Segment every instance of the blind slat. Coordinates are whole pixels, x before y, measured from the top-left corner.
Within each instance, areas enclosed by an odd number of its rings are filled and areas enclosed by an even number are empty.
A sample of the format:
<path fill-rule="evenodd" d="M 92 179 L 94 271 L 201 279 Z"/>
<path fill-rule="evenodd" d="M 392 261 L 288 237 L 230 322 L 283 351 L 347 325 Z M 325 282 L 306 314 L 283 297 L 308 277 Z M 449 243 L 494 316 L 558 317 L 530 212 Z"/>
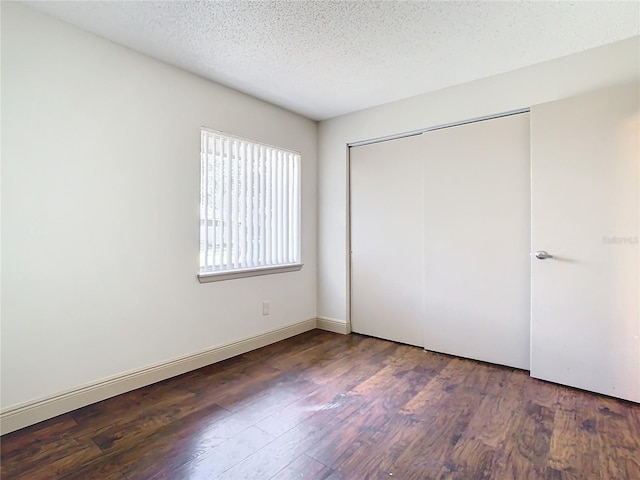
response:
<path fill-rule="evenodd" d="M 299 158 L 294 156 L 294 169 L 295 175 L 294 192 L 295 210 L 293 215 L 294 219 L 294 226 L 293 230 L 294 240 L 294 249 L 293 262 L 300 261 L 300 241 L 301 243 L 300 234 L 301 227 L 300 222 L 301 217 L 300 206 L 301 202 L 300 193 L 300 180 L 301 182 L 300 173 Z"/>
<path fill-rule="evenodd" d="M 206 149 L 207 155 L 207 190 L 209 193 L 207 200 L 208 203 L 206 220 L 208 228 L 207 249 L 207 264 L 211 269 L 215 268 L 216 227 L 215 216 L 215 203 L 213 198 L 213 194 L 215 189 L 215 163 L 216 159 L 215 144 L 215 138 L 207 138 L 207 145 Z M 210 225 L 210 234 L 209 232 Z"/>
<path fill-rule="evenodd" d="M 232 139 L 225 139 L 225 153 L 224 157 L 225 163 L 224 183 L 225 199 L 223 213 L 224 211 L 225 221 L 224 257 L 223 264 L 228 270 L 232 267 L 231 262 L 231 243 L 232 237 L 231 232 L 232 228 L 231 223 L 232 222 L 231 215 L 232 190 L 231 179 L 231 147 Z"/>
<path fill-rule="evenodd" d="M 265 198 L 266 207 L 264 216 L 262 220 L 265 224 L 264 251 L 265 249 L 264 260 L 264 265 L 275 264 L 275 259 L 272 260 L 272 249 L 274 229 L 274 225 L 272 212 L 274 203 L 273 199 L 275 194 L 274 181 L 274 164 L 272 160 L 271 151 L 266 151 L 265 156 L 266 168 L 267 172 Z"/>
<path fill-rule="evenodd" d="M 293 166 L 293 155 L 289 154 L 287 157 L 287 162 L 288 174 L 290 178 L 289 182 L 287 183 L 288 191 L 288 197 L 287 214 L 289 227 L 287 231 L 288 236 L 287 249 L 287 262 L 293 262 L 293 253 L 294 235 L 293 237 L 294 223 L 293 215 L 294 207 L 294 188 L 295 180 Z"/>
<path fill-rule="evenodd" d="M 214 163 L 215 161 L 214 175 L 214 198 L 216 201 L 215 208 L 214 221 L 217 225 L 214 249 L 214 270 L 221 270 L 222 254 L 222 248 L 224 241 L 224 227 L 222 211 L 223 205 L 223 165 L 223 141 L 220 137 L 216 137 L 215 142 Z"/>
<path fill-rule="evenodd" d="M 247 266 L 246 257 L 246 240 L 247 242 L 245 217 L 246 205 L 246 179 L 247 175 L 246 170 L 246 165 L 245 150 L 246 146 L 245 142 L 240 142 L 239 147 L 238 170 L 238 178 L 239 186 L 238 199 L 239 203 L 238 214 L 238 242 L 239 246 L 238 251 L 238 260 L 240 267 L 244 268 Z"/>
<path fill-rule="evenodd" d="M 226 231 L 227 229 L 226 224 L 227 220 L 226 215 L 226 184 L 225 180 L 226 170 L 226 140 L 221 138 L 220 140 L 219 171 L 219 187 L 218 189 L 220 197 L 218 205 L 219 205 L 220 223 L 220 243 L 219 247 L 220 253 L 220 258 L 218 262 L 218 266 L 221 270 L 225 264 L 226 254 L 225 247 Z"/>
<path fill-rule="evenodd" d="M 246 260 L 247 266 L 255 266 L 253 255 L 253 212 L 255 208 L 254 203 L 254 180 L 253 149 L 250 145 L 246 145 L 246 193 L 246 208 L 244 217 L 246 224 Z"/>
<path fill-rule="evenodd" d="M 238 142 L 234 139 L 231 146 L 230 165 L 231 178 L 229 180 L 231 196 L 231 210 L 230 214 L 231 240 L 229 249 L 230 249 L 231 266 L 234 268 L 238 268 L 238 205 L 239 201 L 238 186 Z"/>
<path fill-rule="evenodd" d="M 288 223 L 289 219 L 288 215 L 289 205 L 289 183 L 288 160 L 288 155 L 285 151 L 282 155 L 283 175 L 282 184 L 283 198 L 281 210 L 282 220 L 282 240 L 281 244 L 282 250 L 282 256 L 280 260 L 284 264 L 289 262 L 288 254 L 289 236 L 289 225 Z"/>
<path fill-rule="evenodd" d="M 276 153 L 277 171 L 276 175 L 277 195 L 277 206 L 274 213 L 276 217 L 277 225 L 277 236 L 275 244 L 275 253 L 274 253 L 278 263 L 282 263 L 283 228 L 283 219 L 282 215 L 283 199 L 283 179 L 282 156 L 281 152 Z"/>
<path fill-rule="evenodd" d="M 201 263 L 206 270 L 211 263 L 209 260 L 209 244 L 208 213 L 210 197 L 210 191 L 208 181 L 209 176 L 208 157 L 208 136 L 203 133 L 201 135 L 201 191 L 206 192 L 201 197 L 200 231 L 201 251 Z"/>
<path fill-rule="evenodd" d="M 266 241 L 267 237 L 266 228 L 266 216 L 267 208 L 266 204 L 267 190 L 267 182 L 266 177 L 267 173 L 266 166 L 266 158 L 263 156 L 259 156 L 257 173 L 258 177 L 259 190 L 256 195 L 255 227 L 256 233 L 256 250 L 255 265 L 266 265 Z"/>

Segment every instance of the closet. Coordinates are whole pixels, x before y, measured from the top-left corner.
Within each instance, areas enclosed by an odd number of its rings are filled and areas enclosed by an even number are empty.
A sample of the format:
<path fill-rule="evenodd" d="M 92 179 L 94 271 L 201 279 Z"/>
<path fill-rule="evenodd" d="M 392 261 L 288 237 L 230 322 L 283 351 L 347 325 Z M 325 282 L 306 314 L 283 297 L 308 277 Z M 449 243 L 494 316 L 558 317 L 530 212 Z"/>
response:
<path fill-rule="evenodd" d="M 528 369 L 529 355 L 529 114 L 522 113 L 427 132 L 421 135 L 352 148 L 350 153 L 351 173 L 352 331 L 421 346 L 430 350 Z"/>
<path fill-rule="evenodd" d="M 428 130 L 420 134 L 350 148 L 351 327 L 356 332 L 419 346 L 429 350 L 530 370 L 531 376 L 639 402 L 640 398 L 640 312 L 638 308 L 640 260 L 638 242 L 640 211 L 640 139 L 638 82 L 532 107 L 530 111 Z"/>

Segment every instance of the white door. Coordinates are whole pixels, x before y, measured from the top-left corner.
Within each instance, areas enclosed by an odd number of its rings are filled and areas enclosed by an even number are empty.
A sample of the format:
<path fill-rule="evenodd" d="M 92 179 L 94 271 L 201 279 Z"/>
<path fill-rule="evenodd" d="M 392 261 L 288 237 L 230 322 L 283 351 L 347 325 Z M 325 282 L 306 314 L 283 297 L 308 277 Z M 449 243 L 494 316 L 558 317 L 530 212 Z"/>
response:
<path fill-rule="evenodd" d="M 531 109 L 532 171 L 532 250 L 547 251 L 553 258 L 542 259 L 532 258 L 532 307 L 531 376 L 634 401 L 640 402 L 640 321 L 638 305 L 639 289 L 639 165 L 640 159 L 639 84 L 629 85 L 536 106 Z"/>
<path fill-rule="evenodd" d="M 424 315 L 424 278 L 423 265 L 424 243 L 423 223 L 424 219 L 422 142 L 419 137 L 411 137 L 351 148 L 350 155 L 351 293 L 351 327 L 354 332 L 414 345 L 422 346 L 422 323 Z"/>
<path fill-rule="evenodd" d="M 530 173 L 529 114 L 519 114 L 428 132 L 423 135 L 425 168 L 425 298 L 426 302 L 424 344 L 426 349 L 525 369 L 529 367 L 530 299 Z"/>

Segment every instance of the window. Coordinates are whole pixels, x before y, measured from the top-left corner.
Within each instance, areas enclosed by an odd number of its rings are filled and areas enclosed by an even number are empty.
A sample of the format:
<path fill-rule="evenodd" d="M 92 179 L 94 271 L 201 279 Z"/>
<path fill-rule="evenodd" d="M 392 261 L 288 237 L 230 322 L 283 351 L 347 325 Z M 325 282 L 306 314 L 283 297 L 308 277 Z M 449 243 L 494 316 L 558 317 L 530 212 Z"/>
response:
<path fill-rule="evenodd" d="M 302 267 L 300 260 L 300 154 L 207 129 L 201 129 L 201 193 L 200 216 L 200 270 L 198 278 L 203 282 L 298 270 Z"/>

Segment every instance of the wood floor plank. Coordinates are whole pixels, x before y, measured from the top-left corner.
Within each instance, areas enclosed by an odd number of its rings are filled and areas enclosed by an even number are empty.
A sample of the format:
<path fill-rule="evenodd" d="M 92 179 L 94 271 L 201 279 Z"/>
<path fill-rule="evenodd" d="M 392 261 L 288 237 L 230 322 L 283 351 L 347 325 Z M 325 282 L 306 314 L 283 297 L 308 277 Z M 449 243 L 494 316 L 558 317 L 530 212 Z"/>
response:
<path fill-rule="evenodd" d="M 58 478 L 66 480 L 91 480 L 95 479 L 106 480 L 128 480 L 120 470 L 120 466 L 112 463 L 108 457 L 102 457 L 70 470 L 66 474 L 54 477 L 51 476 L 47 478 Z"/>
<path fill-rule="evenodd" d="M 357 342 L 346 342 L 339 344 L 332 342 L 319 342 L 300 351 L 287 352 L 289 354 L 271 358 L 268 364 L 284 373 L 292 373 L 299 375 L 312 367 L 314 373 L 316 368 L 324 366 L 326 363 L 333 362 L 336 357 L 340 357 L 349 353 Z"/>
<path fill-rule="evenodd" d="M 78 426 L 68 431 L 69 435 L 93 438 L 107 453 L 113 449 L 111 444 L 128 443 L 136 436 L 142 437 L 201 408 L 213 405 L 217 394 L 225 389 L 220 385 L 230 384 L 235 385 L 244 384 L 248 390 L 255 388 L 255 382 L 244 381 L 254 378 L 268 378 L 280 375 L 276 369 L 262 365 L 238 368 L 230 372 L 223 369 L 214 372 L 208 367 L 152 385 L 82 408 L 71 413 Z"/>
<path fill-rule="evenodd" d="M 547 382 L 529 377 L 526 377 L 522 383 L 523 389 L 523 398 L 532 403 L 552 409 L 558 408 L 558 399 L 559 389 L 557 385 Z"/>
<path fill-rule="evenodd" d="M 333 473 L 332 469 L 324 465 L 305 455 L 301 455 L 282 470 L 272 477 L 270 480 L 298 480 L 303 479 L 324 480 Z"/>
<path fill-rule="evenodd" d="M 465 433 L 465 437 L 470 440 L 478 441 L 494 449 L 500 448 L 504 445 L 506 437 L 511 427 L 512 422 L 518 413 L 519 403 L 517 399 L 512 396 L 507 396 L 485 395 L 481 400 L 479 406 L 472 415 L 471 420 Z"/>
<path fill-rule="evenodd" d="M 3 480 L 74 479 L 100 480 L 221 479 L 232 480 L 305 478 L 355 480 L 400 478 L 404 480 L 579 480 L 640 480 L 640 405 L 533 379 L 523 371 L 450 356 L 360 335 L 341 335 L 320 331 L 313 331 L 89 406 L 2 437 L 0 441 L 0 474 Z"/>
<path fill-rule="evenodd" d="M 22 462 L 26 458 L 34 459 L 40 455 L 45 454 L 51 444 L 59 443 L 63 439 L 69 437 L 68 432 L 76 428 L 77 423 L 70 414 L 66 414 L 29 427 L 29 435 L 25 435 L 23 430 L 16 431 L 5 435 L 1 437 L 2 459 L 2 468 L 9 466 L 13 463 Z"/>
<path fill-rule="evenodd" d="M 62 476 L 67 471 L 75 469 L 76 463 L 89 461 L 102 456 L 99 448 L 90 440 L 74 436 L 71 432 L 75 432 L 78 425 L 71 415 L 67 414 L 33 426 L 33 435 L 29 436 L 22 435 L 19 431 L 2 437 L 1 442 L 2 456 L 0 478 L 50 478 L 54 476 Z"/>
<path fill-rule="evenodd" d="M 455 445 L 450 455 L 448 455 L 446 465 L 461 477 L 481 480 L 494 478 L 493 477 L 497 462 L 501 456 L 500 450 L 490 446 L 483 442 L 472 438 L 466 438 L 462 437 Z"/>
<path fill-rule="evenodd" d="M 75 470 L 77 466 L 101 458 L 102 452 L 96 445 L 89 441 L 80 439 L 66 439 L 58 444 L 49 446 L 46 450 L 46 454 L 40 455 L 36 458 L 31 459 L 27 458 L 18 460 L 17 469 L 13 469 L 9 468 L 2 476 L 3 479 L 19 478 L 30 479 L 42 479 L 61 478 L 69 474 Z"/>
<path fill-rule="evenodd" d="M 153 433 L 167 426 L 176 424 L 196 411 L 211 406 L 211 410 L 216 412 L 217 419 L 231 414 L 228 411 L 214 404 L 210 405 L 197 402 L 193 396 L 181 397 L 173 397 L 174 401 L 167 405 L 155 405 L 151 408 L 144 410 L 134 417 L 127 417 L 127 422 L 117 421 L 110 427 L 102 428 L 89 435 L 92 441 L 104 452 L 108 452 L 127 448 L 131 445 L 147 440 Z"/>
<path fill-rule="evenodd" d="M 471 370 L 477 368 L 476 365 L 465 360 L 453 358 L 449 358 L 437 377 L 429 379 L 418 394 L 411 399 L 403 409 L 404 413 L 415 415 L 426 415 L 430 416 L 434 405 L 443 404 L 459 386 L 464 384 L 464 380 L 471 375 Z"/>
<path fill-rule="evenodd" d="M 259 427 L 274 435 L 279 436 L 313 415 L 320 410 L 333 409 L 340 404 L 341 400 L 348 392 L 379 371 L 383 367 L 382 357 L 386 358 L 395 349 L 395 345 L 389 342 L 382 342 L 372 339 L 367 339 L 362 344 L 365 350 L 357 350 L 359 362 L 353 362 L 351 357 L 347 356 L 334 362 L 327 367 L 320 368 L 318 383 L 322 386 L 312 394 L 301 398 L 292 404 L 270 416 L 258 424 Z M 332 381 L 327 384 L 327 370 L 332 370 L 336 363 L 338 375 L 332 376 Z M 340 368 L 345 362 L 350 367 L 344 370 Z"/>
<path fill-rule="evenodd" d="M 422 375 L 416 372 L 402 370 L 390 376 L 388 372 L 397 372 L 394 368 L 387 366 L 371 378 L 371 383 L 363 382 L 368 387 L 354 389 L 348 395 L 355 395 L 367 406 L 348 418 L 346 423 L 342 425 L 339 431 L 331 432 L 312 446 L 307 452 L 309 456 L 333 468 L 337 467 L 347 458 L 351 457 L 358 451 L 365 451 L 369 452 L 371 448 L 384 448 L 375 438 L 391 436 L 385 428 L 394 415 L 414 396 L 421 386 Z M 380 391 L 385 391 L 389 393 L 384 396 L 376 395 Z M 371 390 L 372 385 L 377 385 L 378 390 Z"/>
<path fill-rule="evenodd" d="M 216 404 L 215 406 L 197 411 L 175 423 L 154 432 L 142 443 L 133 445 L 128 449 L 120 449 L 111 456 L 114 463 L 122 465 L 121 470 L 127 479 L 146 480 L 163 472 L 172 472 L 189 461 L 207 453 L 227 439 L 214 435 L 209 435 L 209 429 L 220 421 L 227 418 Z"/>
<path fill-rule="evenodd" d="M 374 430 L 358 437 L 356 448 L 343 449 L 341 456 L 335 459 L 336 471 L 343 473 L 347 478 L 355 472 L 359 472 L 364 478 L 368 477 L 375 478 L 401 472 L 406 476 L 408 471 L 398 466 L 398 459 L 416 437 L 425 427 L 424 423 L 409 416 L 394 414 L 385 422 Z M 376 451 L 375 455 L 371 455 L 371 451 Z"/>
<path fill-rule="evenodd" d="M 332 333 L 320 330 L 312 330 L 296 336 L 294 342 L 277 342 L 256 350 L 251 351 L 228 360 L 227 360 L 234 368 L 240 365 L 245 365 L 262 364 L 271 366 L 275 362 L 279 362 L 283 358 L 312 348 L 316 348 L 330 341 Z M 354 343 L 361 339 L 353 339 Z"/>
<path fill-rule="evenodd" d="M 282 435 L 266 446 L 223 474 L 218 478 L 226 480 L 234 480 L 251 479 L 260 480 L 273 476 L 310 448 L 326 435 L 333 432 L 352 415 L 363 407 L 361 401 L 353 397 L 343 396 L 341 404 L 330 410 L 322 410 L 317 412 L 311 417 Z"/>
<path fill-rule="evenodd" d="M 101 428 L 110 428 L 115 422 L 122 423 L 133 421 L 140 413 L 140 407 L 147 409 L 155 407 L 165 408 L 174 402 L 183 399 L 192 398 L 196 395 L 182 382 L 170 381 L 165 381 L 151 385 L 81 408 L 70 413 L 73 419 L 77 422 L 78 426 L 73 432 L 74 435 L 82 435 L 88 433 L 92 433 Z"/>
<path fill-rule="evenodd" d="M 387 356 L 395 349 L 396 345 L 389 342 L 380 342 L 379 340 L 365 337 L 359 342 L 355 344 L 351 344 L 349 349 L 339 356 L 332 357 L 329 362 L 319 365 L 314 366 L 312 370 L 307 373 L 313 380 L 316 383 L 320 385 L 329 385 L 334 388 L 334 382 L 339 382 L 338 378 L 342 378 L 348 374 L 352 379 L 356 381 L 350 388 L 361 382 L 357 379 L 370 376 L 371 367 L 375 367 L 377 372 L 377 370 Z M 355 364 L 352 360 L 357 357 L 360 361 Z M 361 372 L 359 377 L 356 376 Z"/>
<path fill-rule="evenodd" d="M 596 407 L 593 425 L 585 422 L 580 427 L 584 429 L 594 429 L 600 439 L 599 459 L 602 478 L 614 480 L 633 479 L 640 479 L 640 436 L 638 432 L 640 425 L 635 423 L 634 414 L 635 406 L 628 402 L 621 402 L 605 397 L 594 398 Z"/>
<path fill-rule="evenodd" d="M 551 436 L 556 427 L 554 410 L 528 401 L 520 410 L 521 414 L 513 422 L 507 436 L 508 441 L 504 444 L 502 457 L 498 463 L 495 474 L 497 478 L 511 479 L 515 480 L 524 479 L 541 479 L 546 478 L 549 459 Z"/>
<path fill-rule="evenodd" d="M 484 390 L 478 392 L 489 395 L 500 396 L 507 396 L 517 398 L 524 404 L 533 400 L 525 385 L 533 379 L 528 374 L 528 372 L 511 368 L 498 368 L 492 364 L 491 372 L 489 376 L 489 380 Z M 471 377 L 467 377 L 467 380 L 474 377 L 476 372 Z M 539 404 L 544 406 L 544 403 Z"/>
<path fill-rule="evenodd" d="M 479 397 L 472 391 L 462 388 L 455 388 L 456 394 L 442 400 L 441 407 L 413 413 L 413 417 L 423 420 L 425 427 L 416 437 L 402 454 L 398 460 L 401 463 L 418 467 L 423 461 L 430 465 L 444 463 L 449 453 L 462 437 L 468 427 L 473 413 L 480 403 Z"/>
<path fill-rule="evenodd" d="M 595 421 L 592 415 L 581 409 L 577 410 L 560 408 L 555 413 L 554 427 L 549 450 L 549 466 L 554 469 L 565 473 L 565 475 L 574 476 L 576 472 L 596 480 L 600 478 L 599 452 L 599 438 L 595 426 Z"/>
<path fill-rule="evenodd" d="M 237 434 L 226 441 L 211 449 L 207 454 L 197 457 L 174 470 L 163 471 L 151 478 L 151 480 L 170 479 L 211 479 L 217 477 L 241 462 L 273 440 L 272 436 L 256 427 L 251 427 Z"/>
<path fill-rule="evenodd" d="M 473 369 L 472 374 L 465 376 L 462 380 L 463 387 L 479 393 L 487 392 L 489 386 L 505 378 L 510 378 L 513 373 L 508 371 L 503 367 L 499 367 L 491 364 L 483 365 L 479 369 L 477 362 L 467 359 L 456 359 L 461 370 Z M 448 356 L 449 361 L 454 357 Z"/>
<path fill-rule="evenodd" d="M 324 410 L 331 410 L 337 407 L 341 402 L 341 398 L 347 395 L 343 393 L 337 393 L 332 389 L 318 389 L 318 390 L 275 412 L 257 423 L 257 426 L 275 436 L 280 436 L 301 423 L 319 411 Z"/>
<path fill-rule="evenodd" d="M 205 397 L 214 402 L 221 404 L 225 403 L 232 404 L 238 397 L 248 401 L 264 393 L 264 383 L 282 378 L 285 374 L 271 366 L 264 364 L 257 364 L 245 368 L 239 365 L 228 367 L 220 366 L 218 370 L 209 369 L 201 375 L 194 375 L 187 379 L 189 390 Z"/>

